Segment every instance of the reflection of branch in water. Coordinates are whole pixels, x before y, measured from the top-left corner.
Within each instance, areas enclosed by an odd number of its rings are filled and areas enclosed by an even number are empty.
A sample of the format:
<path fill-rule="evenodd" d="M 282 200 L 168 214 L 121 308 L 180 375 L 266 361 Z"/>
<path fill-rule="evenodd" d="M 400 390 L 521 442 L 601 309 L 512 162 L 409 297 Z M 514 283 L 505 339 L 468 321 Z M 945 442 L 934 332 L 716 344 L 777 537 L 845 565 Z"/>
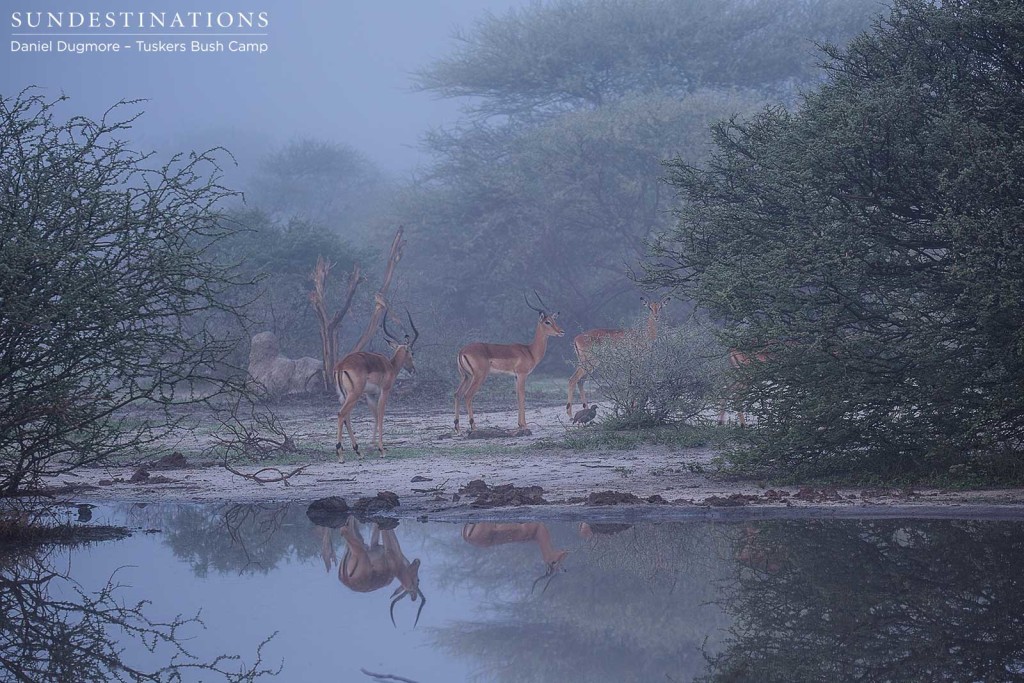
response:
<path fill-rule="evenodd" d="M 362 673 L 370 677 L 380 680 L 391 680 L 398 681 L 401 683 L 417 683 L 416 681 L 400 676 L 389 674 L 383 674 L 371 672 L 364 668 L 360 668 Z"/>
<path fill-rule="evenodd" d="M 150 602 L 143 600 L 132 605 L 124 603 L 115 572 L 100 590 L 88 594 L 67 577 L 60 575 L 37 556 L 0 558 L 0 679 L 39 683 L 54 681 L 104 681 L 133 682 L 182 680 L 183 675 L 201 674 L 205 680 L 221 680 L 240 683 L 278 674 L 281 668 L 268 669 L 262 660 L 264 647 L 273 635 L 258 645 L 252 665 L 246 665 L 238 655 L 219 655 L 211 661 L 201 661 L 184 647 L 183 641 L 193 636 L 190 629 L 204 626 L 198 615 L 187 618 L 179 615 L 168 621 L 153 620 L 145 612 Z M 151 653 L 166 653 L 168 663 L 152 672 L 127 662 L 124 656 L 128 648 L 125 641 L 134 641 Z"/>
<path fill-rule="evenodd" d="M 253 565 L 266 569 L 262 563 L 253 559 L 249 549 L 249 542 L 254 540 L 257 547 L 263 548 L 270 540 L 283 526 L 288 508 L 284 505 L 266 506 L 244 504 L 246 505 L 232 505 L 224 512 L 223 520 L 233 547 L 239 548 L 246 558 L 246 564 L 238 571 L 243 572 Z M 252 527 L 258 531 L 260 537 L 246 540 L 247 532 L 251 533 Z M 262 514 L 267 513 L 268 517 Z"/>

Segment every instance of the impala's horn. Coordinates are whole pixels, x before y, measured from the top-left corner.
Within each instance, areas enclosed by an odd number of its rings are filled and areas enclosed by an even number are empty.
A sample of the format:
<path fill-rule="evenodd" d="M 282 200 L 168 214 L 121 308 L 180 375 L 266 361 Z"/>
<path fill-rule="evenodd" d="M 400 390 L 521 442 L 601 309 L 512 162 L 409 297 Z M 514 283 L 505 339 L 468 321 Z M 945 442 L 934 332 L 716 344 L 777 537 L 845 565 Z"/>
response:
<path fill-rule="evenodd" d="M 393 335 L 387 327 L 387 320 L 388 314 L 386 310 L 383 319 L 383 329 L 386 339 L 393 342 L 397 344 L 402 343 L 400 339 L 397 336 Z"/>
<path fill-rule="evenodd" d="M 407 317 L 411 328 L 413 332 L 412 340 L 408 342 L 410 347 L 415 343 L 418 338 L 419 333 L 407 308 Z"/>
<path fill-rule="evenodd" d="M 545 593 L 553 580 L 558 574 L 558 562 L 554 562 L 547 565 L 546 571 L 533 582 L 531 589 L 531 595 L 535 590 L 538 583 L 546 578 L 547 580 L 542 591 L 542 595 Z"/>
<path fill-rule="evenodd" d="M 414 592 L 404 590 L 400 587 L 396 590 L 397 596 L 392 601 L 390 605 L 390 616 L 394 627 L 397 628 L 394 613 L 395 605 L 407 595 L 415 602 L 417 592 L 421 600 L 421 603 L 418 609 L 414 623 L 414 629 L 417 625 L 426 602 L 426 598 L 424 593 L 418 589 Z"/>
<path fill-rule="evenodd" d="M 524 292 L 524 300 L 528 306 L 528 307 L 541 315 L 544 315 L 544 311 L 542 308 L 538 308 L 532 304 L 530 302 L 528 298 L 528 294 Z"/>

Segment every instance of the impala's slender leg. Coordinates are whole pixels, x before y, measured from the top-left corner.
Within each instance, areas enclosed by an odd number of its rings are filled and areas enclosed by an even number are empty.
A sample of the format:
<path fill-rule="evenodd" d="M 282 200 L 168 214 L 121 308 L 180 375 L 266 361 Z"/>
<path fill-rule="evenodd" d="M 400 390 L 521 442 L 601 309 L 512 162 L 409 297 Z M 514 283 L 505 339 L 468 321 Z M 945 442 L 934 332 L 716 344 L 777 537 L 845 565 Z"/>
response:
<path fill-rule="evenodd" d="M 374 425 L 373 434 L 371 438 L 371 443 L 377 443 L 377 426 L 379 423 L 377 416 L 379 412 L 380 394 L 367 391 L 364 395 L 365 400 L 374 418 Z M 359 453 L 359 457 L 362 458 L 362 453 Z"/>
<path fill-rule="evenodd" d="M 377 444 L 381 459 L 385 456 L 385 449 L 383 443 L 383 421 L 388 395 L 388 393 L 382 391 L 377 401 L 376 420 L 376 430 L 378 437 Z"/>
<path fill-rule="evenodd" d="M 338 414 L 338 431 L 336 449 L 339 463 L 344 463 L 344 455 L 342 442 L 343 436 L 343 426 L 347 426 L 350 434 L 353 449 L 358 456 L 359 451 L 354 432 L 350 419 L 350 414 L 354 407 L 365 384 L 365 378 L 354 377 L 348 372 L 341 372 L 339 387 L 344 399 Z"/>
<path fill-rule="evenodd" d="M 457 358 L 457 365 L 460 376 L 460 383 L 455 393 L 455 411 L 454 428 L 456 433 L 459 433 L 460 403 L 460 399 L 464 399 L 467 390 L 471 382 L 472 377 L 472 373 L 464 367 L 464 363 L 468 365 L 468 361 L 460 354 Z"/>
<path fill-rule="evenodd" d="M 472 402 L 473 398 L 485 380 L 489 372 L 489 368 L 485 367 L 472 376 L 471 382 L 465 393 L 465 402 L 469 423 L 469 431 L 472 432 L 475 428 L 475 422 L 473 413 Z"/>
<path fill-rule="evenodd" d="M 518 426 L 521 431 L 527 429 L 525 417 L 525 387 L 526 379 L 528 374 L 516 374 L 516 384 L 518 403 Z"/>

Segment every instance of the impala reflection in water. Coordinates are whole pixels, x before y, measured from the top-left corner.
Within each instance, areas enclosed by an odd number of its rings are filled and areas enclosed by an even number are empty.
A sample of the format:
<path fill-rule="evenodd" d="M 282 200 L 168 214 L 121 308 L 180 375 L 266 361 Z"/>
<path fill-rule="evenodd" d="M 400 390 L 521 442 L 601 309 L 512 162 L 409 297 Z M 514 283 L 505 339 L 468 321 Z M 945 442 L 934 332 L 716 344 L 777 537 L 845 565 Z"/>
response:
<path fill-rule="evenodd" d="M 319 514 L 311 522 L 303 506 L 176 506 L 93 510 L 93 524 L 119 523 L 161 531 L 72 549 L 4 551 L 0 627 L 0 679 L 18 679 L 18 671 L 31 671 L 27 680 L 117 680 L 87 656 L 73 678 L 48 678 L 25 663 L 62 656 L 55 640 L 23 638 L 22 634 L 65 634 L 81 613 L 125 617 L 87 631 L 91 652 L 115 652 L 126 665 L 149 673 L 170 665 L 176 649 L 170 641 L 150 652 L 139 630 L 200 616 L 206 628 L 191 622 L 177 632 L 196 663 L 213 663 L 223 652 L 241 656 L 231 666 L 252 672 L 249 678 L 229 678 L 208 670 L 181 669 L 182 680 L 253 680 L 281 665 L 279 680 L 373 680 L 364 671 L 425 683 L 457 681 L 655 681 L 1020 680 L 1024 673 L 1024 597 L 1019 578 L 1024 561 L 1024 523 L 1016 521 L 936 520 L 748 520 L 626 524 L 602 518 L 585 521 L 423 523 Z M 111 611 L 103 596 L 112 576 L 118 605 L 144 604 L 141 613 Z M 430 608 L 423 608 L 423 587 L 430 596 Z M 46 577 L 61 569 L 68 579 Z"/>
<path fill-rule="evenodd" d="M 339 563 L 334 550 L 330 527 L 317 526 L 317 531 L 321 538 L 321 548 L 322 558 L 328 571 L 335 564 L 338 568 L 338 580 L 350 590 L 362 593 L 369 593 L 388 586 L 397 578 L 399 585 L 391 595 L 390 613 L 392 624 L 396 626 L 394 614 L 396 604 L 407 595 L 415 603 L 419 597 L 420 603 L 413 626 L 418 625 L 421 614 L 426 604 L 426 598 L 419 585 L 420 559 L 410 561 L 404 556 L 394 529 L 398 523 L 378 522 L 371 523 L 371 539 L 369 545 L 365 542 L 355 517 L 351 515 L 342 526 L 337 527 L 346 544 L 345 554 Z"/>

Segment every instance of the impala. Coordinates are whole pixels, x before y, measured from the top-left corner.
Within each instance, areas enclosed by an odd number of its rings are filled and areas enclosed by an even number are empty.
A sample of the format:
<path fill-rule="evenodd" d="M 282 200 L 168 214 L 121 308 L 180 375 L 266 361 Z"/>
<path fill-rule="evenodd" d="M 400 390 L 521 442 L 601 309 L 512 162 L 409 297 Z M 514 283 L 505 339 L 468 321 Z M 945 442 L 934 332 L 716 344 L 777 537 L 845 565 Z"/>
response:
<path fill-rule="evenodd" d="M 586 375 L 594 367 L 591 352 L 596 345 L 623 339 L 631 330 L 617 329 L 598 328 L 586 331 L 574 337 L 574 347 L 578 360 L 578 367 L 569 380 L 568 389 L 567 414 L 573 418 L 572 408 L 574 391 L 578 385 L 581 402 L 584 409 L 588 407 L 584 392 L 584 383 Z M 641 300 L 649 312 L 647 323 L 647 338 L 653 341 L 657 336 L 657 324 L 662 308 L 669 301 L 667 297 L 660 302 L 650 302 L 645 299 Z"/>
<path fill-rule="evenodd" d="M 469 523 L 464 526 L 462 536 L 464 540 L 474 546 L 484 548 L 511 543 L 536 542 L 540 550 L 545 566 L 545 572 L 534 581 L 531 592 L 542 579 L 549 579 L 544 588 L 544 592 L 560 569 L 564 571 L 563 563 L 569 551 L 555 549 L 552 543 L 549 531 L 543 523 L 504 523 L 483 522 L 479 523 Z"/>
<path fill-rule="evenodd" d="M 787 340 L 769 342 L 766 346 L 749 354 L 734 348 L 729 350 L 728 361 L 733 371 L 738 371 L 753 362 L 763 363 L 771 360 L 775 352 L 771 348 L 780 346 L 789 347 L 797 346 L 795 341 Z M 736 394 L 738 390 L 745 387 L 745 381 L 741 378 L 732 383 L 726 391 L 727 397 L 722 399 L 718 420 L 719 425 L 724 425 L 727 408 L 728 396 Z M 740 427 L 745 427 L 745 416 L 742 404 L 737 404 L 737 419 Z"/>
<path fill-rule="evenodd" d="M 475 429 L 472 399 L 491 371 L 515 375 L 518 401 L 518 428 L 521 432 L 527 429 L 525 417 L 525 383 L 527 377 L 541 361 L 546 352 L 548 337 L 565 335 L 556 320 L 558 313 L 550 314 L 546 313 L 539 295 L 535 293 L 542 308 L 534 307 L 524 294 L 527 305 L 539 314 L 533 341 L 529 344 L 496 344 L 475 342 L 465 346 L 458 352 L 457 363 L 461 380 L 455 394 L 455 432 L 459 433 L 460 400 L 464 399 L 468 416 L 470 433 Z"/>
<path fill-rule="evenodd" d="M 347 355 L 333 368 L 341 405 L 338 415 L 338 426 L 336 448 L 339 463 L 344 463 L 343 436 L 343 427 L 348 426 L 353 450 L 362 458 L 350 419 L 350 414 L 360 397 L 364 397 L 375 417 L 374 439 L 382 458 L 385 451 L 383 443 L 383 419 L 388 397 L 398 374 L 403 368 L 411 373 L 415 372 L 412 349 L 419 334 L 414 325 L 411 316 L 407 314 L 414 335 L 411 340 L 407 334 L 401 342 L 387 330 L 387 315 L 385 312 L 383 327 L 386 340 L 394 352 L 391 358 L 373 352 L 355 352 Z"/>
<path fill-rule="evenodd" d="M 377 524 L 373 524 L 369 547 L 364 541 L 353 517 L 349 517 L 347 523 L 339 529 L 346 542 L 346 551 L 338 567 L 338 577 L 341 583 L 353 591 L 365 593 L 375 591 L 385 587 L 397 578 L 400 584 L 391 595 L 390 616 L 395 626 L 394 610 L 397 603 L 408 594 L 413 603 L 419 598 L 421 602 L 417 612 L 414 628 L 417 624 L 427 601 L 419 585 L 420 559 L 408 561 L 402 551 L 393 529 L 381 530 Z M 334 550 L 330 542 L 330 529 L 323 528 L 321 553 L 328 571 L 335 560 Z"/>

